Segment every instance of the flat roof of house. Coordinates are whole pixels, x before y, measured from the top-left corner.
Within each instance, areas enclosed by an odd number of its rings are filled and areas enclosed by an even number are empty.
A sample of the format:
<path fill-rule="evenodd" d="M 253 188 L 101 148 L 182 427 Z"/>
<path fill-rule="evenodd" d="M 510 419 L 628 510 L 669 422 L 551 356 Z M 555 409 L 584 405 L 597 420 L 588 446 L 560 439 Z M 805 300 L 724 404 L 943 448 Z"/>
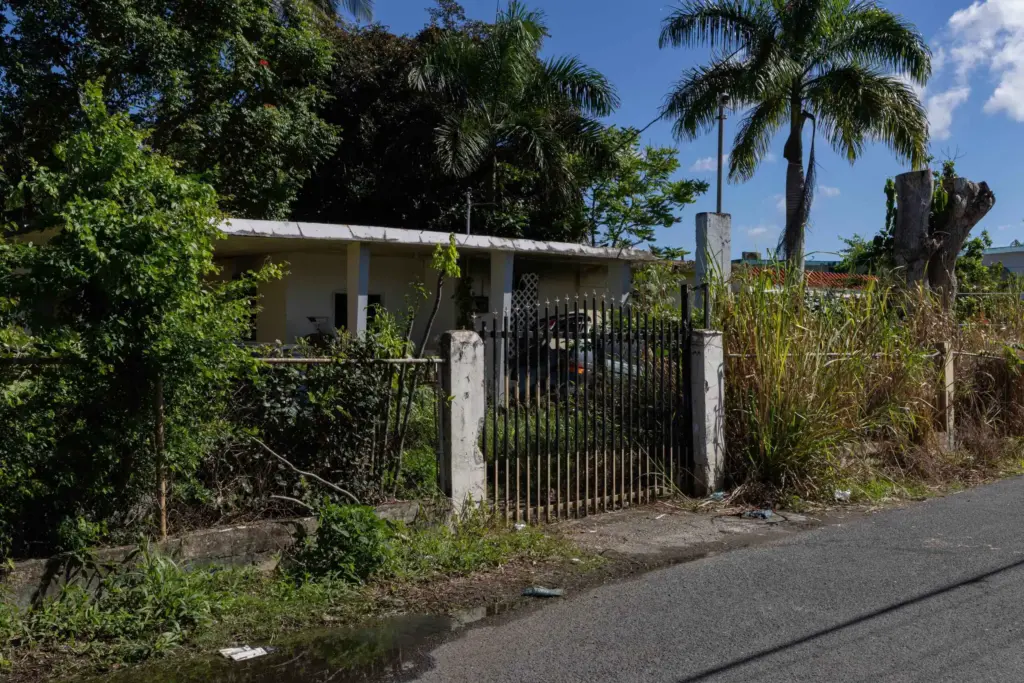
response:
<path fill-rule="evenodd" d="M 243 219 L 227 219 L 219 228 L 230 237 L 322 241 L 339 243 L 358 242 L 413 247 L 419 246 L 431 248 L 436 245 L 448 245 L 450 233 L 385 227 L 299 222 Z M 658 260 L 647 250 L 588 246 L 584 244 L 507 238 L 479 235 L 455 234 L 457 248 L 468 251 L 500 251 L 521 254 L 579 257 L 588 259 L 621 260 L 633 262 Z"/>
<path fill-rule="evenodd" d="M 997 247 L 985 249 L 983 253 L 984 254 L 1018 253 L 1024 251 L 1024 246 L 1007 246 L 1005 247 Z"/>

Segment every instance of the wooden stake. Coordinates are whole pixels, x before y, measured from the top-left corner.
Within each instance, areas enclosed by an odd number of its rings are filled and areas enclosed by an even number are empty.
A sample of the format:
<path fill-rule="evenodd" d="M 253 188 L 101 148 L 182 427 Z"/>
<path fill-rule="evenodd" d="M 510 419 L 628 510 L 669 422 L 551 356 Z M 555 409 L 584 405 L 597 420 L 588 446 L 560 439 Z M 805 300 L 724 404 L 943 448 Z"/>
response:
<path fill-rule="evenodd" d="M 161 540 L 167 540 L 167 510 L 166 499 L 167 489 L 166 472 L 164 459 L 165 453 L 165 418 L 163 385 L 162 378 L 158 377 L 156 381 L 155 392 L 155 445 L 157 484 L 157 496 L 159 509 Z"/>

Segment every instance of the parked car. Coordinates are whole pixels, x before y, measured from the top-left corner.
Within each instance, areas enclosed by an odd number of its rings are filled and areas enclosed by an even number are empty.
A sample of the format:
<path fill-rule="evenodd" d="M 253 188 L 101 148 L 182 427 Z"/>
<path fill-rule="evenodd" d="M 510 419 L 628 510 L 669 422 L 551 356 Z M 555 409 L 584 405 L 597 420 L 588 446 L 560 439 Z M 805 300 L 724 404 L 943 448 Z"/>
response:
<path fill-rule="evenodd" d="M 638 339 L 630 346 L 620 341 L 617 327 L 610 321 L 603 320 L 599 311 L 582 311 L 529 322 L 519 333 L 509 350 L 509 378 L 513 393 L 521 398 L 541 392 L 551 390 L 563 395 L 573 395 L 588 381 L 601 382 L 640 377 L 645 371 L 643 362 L 636 359 L 646 357 L 646 346 Z"/>

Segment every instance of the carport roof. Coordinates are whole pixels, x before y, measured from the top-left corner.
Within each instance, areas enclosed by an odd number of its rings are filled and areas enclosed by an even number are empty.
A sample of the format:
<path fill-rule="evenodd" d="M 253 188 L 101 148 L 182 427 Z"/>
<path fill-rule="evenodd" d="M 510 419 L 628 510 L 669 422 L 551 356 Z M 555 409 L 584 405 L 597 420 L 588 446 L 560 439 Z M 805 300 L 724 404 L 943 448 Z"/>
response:
<path fill-rule="evenodd" d="M 369 226 L 242 219 L 227 219 L 219 228 L 230 237 L 247 238 L 269 238 L 277 240 L 309 240 L 338 243 L 357 242 L 372 244 L 391 244 L 396 246 L 433 248 L 437 244 L 448 245 L 449 233 Z M 619 260 L 631 262 L 653 261 L 657 258 L 645 250 L 588 246 L 584 244 L 504 238 L 490 236 L 455 234 L 458 249 L 468 251 L 499 251 L 520 254 L 562 256 L 602 260 Z"/>

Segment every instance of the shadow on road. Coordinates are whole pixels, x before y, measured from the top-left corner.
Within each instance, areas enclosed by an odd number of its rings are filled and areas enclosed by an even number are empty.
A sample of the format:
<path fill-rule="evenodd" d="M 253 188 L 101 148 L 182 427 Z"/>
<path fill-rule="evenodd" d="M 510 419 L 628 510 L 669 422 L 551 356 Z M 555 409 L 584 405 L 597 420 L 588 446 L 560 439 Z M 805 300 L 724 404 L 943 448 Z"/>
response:
<path fill-rule="evenodd" d="M 759 660 L 788 650 L 899 610 L 931 599 L 969 585 L 979 583 L 1004 572 L 1024 566 L 1024 559 L 1014 562 L 964 580 L 938 588 L 910 599 L 879 609 L 789 642 L 748 655 L 680 679 L 677 683 L 690 683 L 707 680 L 713 676 L 728 672 Z"/>

